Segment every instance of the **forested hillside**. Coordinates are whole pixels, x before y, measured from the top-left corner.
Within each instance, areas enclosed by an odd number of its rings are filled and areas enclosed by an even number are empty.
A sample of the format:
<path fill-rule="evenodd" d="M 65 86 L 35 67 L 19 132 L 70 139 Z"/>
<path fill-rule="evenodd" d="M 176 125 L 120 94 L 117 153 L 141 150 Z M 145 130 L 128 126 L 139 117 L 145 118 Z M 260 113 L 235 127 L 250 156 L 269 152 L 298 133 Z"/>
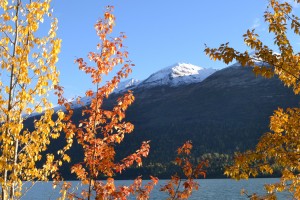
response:
<path fill-rule="evenodd" d="M 117 159 L 129 154 L 139 147 L 142 141 L 150 140 L 151 150 L 141 169 L 124 172 L 119 178 L 133 178 L 138 175 L 145 174 L 150 174 L 166 178 L 172 174 L 174 167 L 171 163 L 176 154 L 176 150 L 184 141 L 191 140 L 194 146 L 194 157 L 199 160 L 207 159 L 211 161 L 208 170 L 208 177 L 219 177 L 223 175 L 223 167 L 230 161 L 234 152 L 247 150 L 254 147 L 262 134 L 268 131 L 269 117 L 277 107 L 287 108 L 298 105 L 300 97 L 296 96 L 276 78 L 268 79 L 254 75 L 251 68 L 244 68 L 236 65 L 216 72 L 202 82 L 194 84 L 172 87 L 163 86 L 151 88 L 138 88 L 133 91 L 136 99 L 134 103 L 127 111 L 126 119 L 135 125 L 134 132 L 126 137 L 124 142 L 118 149 Z M 76 156 L 82 150 L 75 143 L 71 153 L 73 159 L 72 163 L 82 158 Z M 110 108 L 115 102 L 120 93 L 114 93 L 105 103 L 105 107 Z M 82 119 L 81 108 L 76 108 L 72 119 L 76 122 Z M 57 146 L 56 142 L 52 144 Z"/>

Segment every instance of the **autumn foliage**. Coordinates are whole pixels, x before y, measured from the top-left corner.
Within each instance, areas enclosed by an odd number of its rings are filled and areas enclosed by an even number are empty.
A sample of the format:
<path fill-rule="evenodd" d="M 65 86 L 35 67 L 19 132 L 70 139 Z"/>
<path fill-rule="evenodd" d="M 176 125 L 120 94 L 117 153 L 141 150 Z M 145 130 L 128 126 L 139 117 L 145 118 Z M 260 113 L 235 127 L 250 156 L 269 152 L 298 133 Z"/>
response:
<path fill-rule="evenodd" d="M 139 167 L 142 165 L 142 159 L 148 156 L 150 148 L 149 141 L 145 141 L 137 151 L 119 161 L 114 160 L 116 152 L 115 147 L 122 142 L 125 136 L 133 131 L 134 125 L 125 121 L 125 112 L 129 106 L 133 103 L 134 97 L 131 90 L 124 94 L 118 99 L 115 106 L 110 110 L 103 109 L 103 103 L 117 86 L 121 79 L 127 77 L 130 72 L 133 65 L 127 58 L 128 54 L 124 49 L 123 44 L 125 36 L 122 32 L 119 37 L 110 37 L 113 29 L 115 18 L 112 13 L 113 7 L 109 6 L 104 14 L 104 18 L 99 20 L 95 26 L 96 32 L 100 40 L 98 44 L 99 53 L 94 52 L 90 52 L 88 57 L 96 66 L 90 66 L 81 57 L 75 61 L 79 64 L 79 69 L 90 75 L 92 83 L 95 85 L 95 90 L 88 90 L 85 95 L 91 99 L 91 104 L 84 109 L 81 114 L 85 117 L 76 128 L 75 124 L 72 126 L 78 143 L 82 146 L 84 154 L 84 160 L 74 165 L 71 170 L 77 177 L 81 181 L 82 185 L 87 185 L 87 190 L 83 189 L 80 194 L 70 192 L 71 185 L 66 182 L 62 189 L 63 198 L 92 199 L 126 199 L 131 195 L 136 196 L 137 199 L 149 199 L 150 193 L 158 182 L 158 178 L 150 176 L 150 182 L 143 184 L 141 175 L 135 179 L 131 185 L 125 186 L 116 186 L 114 180 L 114 175 L 121 173 L 135 164 Z M 175 161 L 182 169 L 187 179 L 183 184 L 184 190 L 182 191 L 176 190 L 174 194 L 169 193 L 178 199 L 188 198 L 191 194 L 193 190 L 198 189 L 198 184 L 193 179 L 206 174 L 202 169 L 204 162 L 194 168 L 189 160 L 190 152 L 192 145 L 188 142 L 178 149 L 179 156 Z M 112 79 L 103 85 L 100 85 L 103 77 L 114 69 L 119 67 L 120 69 Z M 105 181 L 98 180 L 103 177 L 107 177 Z M 173 182 L 176 176 L 170 181 Z M 163 191 L 170 190 L 172 188 L 163 190 Z"/>
<path fill-rule="evenodd" d="M 178 155 L 175 160 L 175 164 L 179 166 L 182 170 L 185 177 L 183 179 L 177 174 L 173 175 L 168 183 L 159 190 L 168 193 L 169 197 L 168 199 L 188 199 L 191 195 L 193 191 L 194 190 L 198 190 L 199 186 L 198 181 L 197 183 L 194 179 L 200 178 L 200 176 L 206 177 L 206 172 L 203 168 L 208 166 L 208 162 L 206 161 L 201 162 L 194 166 L 191 160 L 191 155 L 192 145 L 191 141 L 187 141 L 182 147 L 178 148 L 177 153 Z M 180 189 L 183 188 L 183 190 Z"/>
<path fill-rule="evenodd" d="M 0 19 L 0 67 L 1 65 L 0 96 L 0 167 L 1 199 L 13 199 L 20 198 L 23 182 L 21 181 L 30 181 L 33 183 L 38 180 L 48 180 L 49 177 L 54 176 L 61 163 L 61 157 L 58 157 L 53 154 L 44 155 L 52 139 L 58 138 L 64 126 L 63 120 L 64 116 L 64 112 L 58 111 L 58 117 L 55 121 L 52 117 L 54 113 L 53 106 L 48 100 L 48 95 L 51 90 L 57 88 L 59 80 L 58 78 L 59 74 L 56 67 L 60 50 L 61 40 L 56 37 L 57 21 L 50 10 L 50 0 L 44 0 L 24 2 L 20 0 L 11 1 L 1 0 L 0 5 L 1 12 Z M 23 122 L 33 113 L 37 113 L 42 115 L 34 120 L 34 129 L 24 128 Z M 39 31 L 39 26 L 46 20 L 48 21 L 43 25 L 48 28 L 48 34 L 44 35 Z"/>
<path fill-rule="evenodd" d="M 123 141 L 125 135 L 131 133 L 134 127 L 132 123 L 124 121 L 126 109 L 134 102 L 134 96 L 130 90 L 117 100 L 116 105 L 110 110 L 102 109 L 104 101 L 115 89 L 122 78 L 126 78 L 131 71 L 131 62 L 127 59 L 128 55 L 123 46 L 123 40 L 127 37 L 122 33 L 117 37 L 111 37 L 114 24 L 115 18 L 112 12 L 113 7 L 108 6 L 103 19 L 98 21 L 95 26 L 96 32 L 100 40 L 97 46 L 100 52 L 90 52 L 88 56 L 89 60 L 95 64 L 95 66 L 88 65 L 82 58 L 78 58 L 75 62 L 79 64 L 79 69 L 90 75 L 91 81 L 95 86 L 94 90 L 87 90 L 85 95 L 91 99 L 91 104 L 82 111 L 82 114 L 85 118 L 80 122 L 78 126 L 73 125 L 73 129 L 78 143 L 82 146 L 84 154 L 84 160 L 72 166 L 71 170 L 83 184 L 88 186 L 88 190 L 83 190 L 80 195 L 84 198 L 91 199 L 91 198 L 102 199 L 115 198 L 124 199 L 130 194 L 134 194 L 138 196 L 143 196 L 139 199 L 146 199 L 157 180 L 156 178 L 152 177 L 153 182 L 147 184 L 142 190 L 142 180 L 139 176 L 130 187 L 123 186 L 115 187 L 113 177 L 116 173 L 120 173 L 126 169 L 136 163 L 138 166 L 142 166 L 142 157 L 147 157 L 150 147 L 148 142 L 143 142 L 140 149 L 120 161 L 115 161 L 115 146 Z M 103 76 L 120 66 L 120 69 L 112 79 L 101 86 Z M 106 183 L 98 180 L 103 176 L 108 177 Z M 78 195 L 69 193 L 69 198 L 78 197 Z"/>
<path fill-rule="evenodd" d="M 222 45 L 218 48 L 206 48 L 205 51 L 213 60 L 222 60 L 226 63 L 236 60 L 244 66 L 248 66 L 252 67 L 255 74 L 268 78 L 275 76 L 279 78 L 285 85 L 292 88 L 295 94 L 300 94 L 300 53 L 295 51 L 293 40 L 290 39 L 291 34 L 298 36 L 300 35 L 300 22 L 299 17 L 294 14 L 292 4 L 275 0 L 270 0 L 267 11 L 264 13 L 265 22 L 268 23 L 269 32 L 274 35 L 274 46 L 275 44 L 280 52 L 276 53 L 261 40 L 255 30 L 248 30 L 244 36 L 244 40 L 246 45 L 255 52 L 252 56 L 248 51 L 240 52 L 229 46 L 228 43 Z M 280 170 L 282 175 L 279 183 L 271 184 L 264 186 L 269 195 L 262 197 L 265 199 L 274 199 L 276 196 L 275 192 L 287 191 L 291 192 L 296 199 L 300 199 L 300 186 L 299 177 L 300 165 L 299 161 L 300 157 L 299 151 L 300 143 L 299 137 L 300 129 L 300 109 L 298 107 L 285 109 L 278 108 L 270 118 L 270 132 L 264 134 L 260 139 L 255 149 L 242 153 L 237 154 L 233 165 L 226 169 L 225 174 L 236 179 L 246 179 L 252 176 L 256 176 L 261 173 L 266 174 L 272 174 L 275 168 Z M 250 196 L 254 199 L 260 199 L 257 195 Z M 299 0 L 295 1 L 299 4 Z"/>
<path fill-rule="evenodd" d="M 1 10 L 0 21 L 0 57 L 1 75 L 0 86 L 0 168 L 1 199 L 18 199 L 22 197 L 23 181 L 28 181 L 33 184 L 37 181 L 46 181 L 50 178 L 54 179 L 54 188 L 62 178 L 58 171 L 63 162 L 70 162 L 72 158 L 66 154 L 75 140 L 83 149 L 83 160 L 73 165 L 70 169 L 87 189 L 77 192 L 71 191 L 72 185 L 64 181 L 61 188 L 61 199 L 125 199 L 130 195 L 134 195 L 138 199 L 149 199 L 150 193 L 159 180 L 155 177 L 150 176 L 151 181 L 143 185 L 142 177 L 137 177 L 130 186 L 116 186 L 113 178 L 116 174 L 124 172 L 128 168 L 142 165 L 142 159 L 148 156 L 150 149 L 149 141 L 143 142 L 137 151 L 120 160 L 115 160 L 116 151 L 115 147 L 123 141 L 126 134 L 130 134 L 134 130 L 134 125 L 125 121 L 125 112 L 134 100 L 133 92 L 129 91 L 121 96 L 111 110 L 103 109 L 104 102 L 118 85 L 121 79 L 127 77 L 133 65 L 128 58 L 128 54 L 123 45 L 123 41 L 126 37 L 123 32 L 115 38 L 112 33 L 115 22 L 115 18 L 112 13 L 113 7 L 108 5 L 103 17 L 94 26 L 99 39 L 97 46 L 98 52 L 89 52 L 87 62 L 82 58 L 75 59 L 79 69 L 89 75 L 95 88 L 86 91 L 86 98 L 90 98 L 91 104 L 86 106 L 82 112 L 83 119 L 76 125 L 72 120 L 72 104 L 63 97 L 63 87 L 59 85 L 59 73 L 56 67 L 61 44 L 61 40 L 56 35 L 58 21 L 49 9 L 51 0 L 31 0 L 27 2 L 20 0 L 11 1 L 1 0 L 0 5 Z M 178 188 L 182 180 L 175 174 L 170 183 L 161 190 L 170 192 L 171 197 L 182 199 L 189 197 L 194 189 L 198 189 L 198 185 L 193 179 L 206 174 L 202 169 L 204 162 L 194 167 L 190 161 L 191 142 L 187 142 L 184 146 L 178 149 L 178 157 L 175 162 L 181 167 L 187 179 L 183 184 L 185 190 L 172 192 L 171 184 L 175 184 Z M 45 153 L 52 139 L 65 138 L 66 145 L 55 153 Z M 48 101 L 48 96 L 51 91 L 56 95 L 60 106 L 64 106 L 64 110 L 54 111 L 52 103 Z M 44 35 L 38 30 L 43 22 L 47 20 L 48 34 Z M 35 118 L 32 129 L 23 126 L 24 121 L 31 117 Z M 114 70 L 118 71 L 111 80 L 103 83 L 103 77 Z M 106 176 L 106 181 L 99 180 Z"/>

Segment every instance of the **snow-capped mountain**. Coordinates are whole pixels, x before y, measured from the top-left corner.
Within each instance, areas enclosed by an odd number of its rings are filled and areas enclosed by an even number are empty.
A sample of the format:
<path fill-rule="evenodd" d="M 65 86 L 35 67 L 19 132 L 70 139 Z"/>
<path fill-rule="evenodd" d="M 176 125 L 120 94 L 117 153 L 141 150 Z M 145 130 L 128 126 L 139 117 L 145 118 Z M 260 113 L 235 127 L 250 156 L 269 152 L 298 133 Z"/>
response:
<path fill-rule="evenodd" d="M 147 88 L 156 86 L 167 85 L 173 87 L 180 86 L 178 85 L 183 85 L 200 82 L 218 70 L 210 68 L 208 69 L 197 66 L 191 64 L 183 63 L 177 63 L 173 65 L 172 65 L 161 70 L 151 75 L 145 80 L 141 82 L 138 86 L 139 87 L 147 87 Z"/>
<path fill-rule="evenodd" d="M 151 75 L 146 79 L 142 81 L 137 80 L 132 78 L 124 81 L 120 82 L 117 88 L 115 88 L 114 93 L 119 93 L 138 88 L 150 88 L 158 86 L 165 86 L 176 87 L 182 85 L 186 85 L 188 84 L 201 82 L 209 76 L 216 72 L 216 69 L 208 68 L 208 69 L 190 64 L 184 63 L 178 63 L 162 69 L 156 72 Z M 76 99 L 70 100 L 71 106 L 74 109 L 90 104 L 92 97 L 87 97 L 85 96 L 80 98 L 80 103 L 78 103 Z M 61 110 L 65 110 L 64 106 L 55 106 L 54 109 L 56 111 Z M 30 116 L 38 115 L 38 113 L 32 113 Z"/>
<path fill-rule="evenodd" d="M 156 72 L 151 75 L 145 80 L 141 81 L 135 79 L 131 79 L 121 82 L 115 90 L 114 93 L 117 93 L 125 91 L 129 89 L 142 88 L 148 88 L 167 85 L 168 86 L 175 87 L 181 85 L 185 85 L 193 83 L 197 83 L 202 81 L 212 74 L 218 70 L 210 68 L 207 69 L 197 66 L 191 64 L 183 63 L 177 63 Z"/>
<path fill-rule="evenodd" d="M 137 80 L 132 78 L 124 81 L 120 82 L 117 88 L 115 88 L 114 93 L 119 93 L 138 88 L 150 88 L 158 86 L 162 86 L 167 85 L 167 86 L 176 87 L 181 85 L 185 85 L 193 83 L 197 83 L 202 81 L 212 74 L 218 70 L 210 68 L 208 69 L 204 68 L 190 64 L 184 63 L 177 63 L 156 72 L 151 75 L 146 79 L 142 81 Z M 81 101 L 84 105 L 88 105 L 91 101 L 91 97 L 81 97 Z M 74 100 L 73 107 L 79 107 L 83 105 L 78 105 Z"/>
<path fill-rule="evenodd" d="M 134 89 L 135 101 L 126 112 L 126 121 L 131 122 L 135 125 L 134 131 L 129 139 L 130 143 L 126 142 L 119 146 L 120 157 L 127 156 L 130 152 L 134 152 L 136 147 L 140 145 L 141 141 L 151 140 L 153 157 L 150 155 L 148 163 L 161 163 L 162 161 L 169 163 L 172 157 L 166 152 L 175 152 L 178 146 L 182 145 L 182 141 L 193 139 L 193 146 L 199 150 L 197 157 L 203 156 L 202 152 L 219 152 L 228 154 L 237 150 L 243 151 L 250 148 L 254 148 L 258 140 L 264 132 L 269 130 L 268 117 L 279 107 L 284 109 L 288 107 L 297 107 L 299 104 L 300 96 L 295 96 L 290 88 L 286 88 L 278 78 L 266 79 L 260 76 L 256 77 L 251 68 L 239 66 L 240 67 L 229 67 L 219 70 L 199 83 L 175 87 L 139 88 Z M 200 68 L 189 68 L 190 73 L 186 73 L 182 70 L 178 72 L 171 67 L 168 72 L 168 67 L 154 74 L 161 74 L 160 78 L 174 76 L 172 80 L 196 76 L 197 71 L 200 75 L 204 70 L 195 71 Z M 71 157 L 80 159 L 78 152 L 83 150 L 75 141 L 74 145 L 70 152 Z M 120 95 L 111 95 L 105 103 L 108 109 L 117 104 L 116 101 Z M 77 123 L 81 120 L 85 119 L 81 112 L 81 108 L 75 109 L 72 120 Z M 33 127 L 34 118 L 29 118 L 25 123 L 24 127 Z M 84 96 L 81 100 L 88 105 L 90 99 Z M 51 149 L 56 149 L 57 143 L 51 143 Z M 155 170 L 151 168 L 144 168 L 152 171 L 148 173 L 164 170 Z M 218 178 L 222 176 L 223 172 L 220 167 Z M 139 174 L 132 175 L 128 179 L 138 176 Z M 73 159 L 70 166 L 77 162 Z M 67 172 L 69 168 L 67 166 L 63 173 Z M 148 80 L 155 77 L 153 73 Z M 68 179 L 67 175 L 63 174 L 66 179 Z M 63 140 L 57 140 L 58 143 Z M 180 73 L 184 75 L 179 76 Z"/>
<path fill-rule="evenodd" d="M 175 64 L 170 66 L 156 72 L 151 75 L 146 79 L 140 82 L 133 82 L 135 83 L 129 86 L 132 88 L 143 88 L 141 87 L 149 88 L 157 86 L 161 86 L 166 85 L 173 87 L 180 86 L 178 85 L 183 85 L 200 82 L 218 70 L 210 68 L 208 69 L 197 66 L 191 64 L 183 63 L 177 63 Z"/>
<path fill-rule="evenodd" d="M 140 81 L 132 78 L 131 79 L 120 82 L 118 86 L 114 91 L 116 93 L 117 93 L 133 88 L 136 86 L 140 83 Z"/>

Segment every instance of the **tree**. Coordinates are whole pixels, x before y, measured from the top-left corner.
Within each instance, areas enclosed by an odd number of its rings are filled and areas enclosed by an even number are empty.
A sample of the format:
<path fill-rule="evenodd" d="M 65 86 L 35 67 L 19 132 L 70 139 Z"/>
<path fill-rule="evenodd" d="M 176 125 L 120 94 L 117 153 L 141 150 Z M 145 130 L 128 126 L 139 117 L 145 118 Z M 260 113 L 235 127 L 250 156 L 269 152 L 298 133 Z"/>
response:
<path fill-rule="evenodd" d="M 81 181 L 83 185 L 87 185 L 88 189 L 82 191 L 81 195 L 69 193 L 67 197 L 72 198 L 84 198 L 91 199 L 95 194 L 95 199 L 100 199 L 115 198 L 124 199 L 130 194 L 135 194 L 140 199 L 147 199 L 151 190 L 158 180 L 157 178 L 151 177 L 152 181 L 147 184 L 143 188 L 141 176 L 137 178 L 132 185 L 128 187 L 125 186 L 115 187 L 113 177 L 116 173 L 120 173 L 127 168 L 131 167 L 136 162 L 138 166 L 142 166 L 142 157 L 147 157 L 150 147 L 148 142 L 143 142 L 140 149 L 120 161 L 115 161 L 115 146 L 123 141 L 125 134 L 131 133 L 134 127 L 132 123 L 124 121 L 126 109 L 134 102 L 134 97 L 131 91 L 129 91 L 119 98 L 116 105 L 110 110 L 103 109 L 103 104 L 105 100 L 115 89 L 122 78 L 126 78 L 131 71 L 132 66 L 131 61 L 127 59 L 128 54 L 123 45 L 123 40 L 127 37 L 121 32 L 119 37 L 113 37 L 112 34 L 115 18 L 112 13 L 113 7 L 109 5 L 104 14 L 104 18 L 99 20 L 95 25 L 96 32 L 99 37 L 100 41 L 97 45 L 99 52 L 90 52 L 88 55 L 89 60 L 97 66 L 89 66 L 82 58 L 78 58 L 75 62 L 79 64 L 79 69 L 90 75 L 92 83 L 95 85 L 94 91 L 90 90 L 86 91 L 86 96 L 91 98 L 91 104 L 82 110 L 82 115 L 86 117 L 80 121 L 79 126 L 74 125 L 73 128 L 76 135 L 77 142 L 82 146 L 84 154 L 84 160 L 72 166 L 71 172 L 76 174 L 77 178 Z M 109 81 L 102 85 L 101 84 L 103 76 L 106 75 L 114 69 L 121 67 L 114 77 Z M 106 183 L 98 180 L 103 176 L 108 178 Z M 66 185 L 63 191 L 65 195 L 70 185 Z"/>
<path fill-rule="evenodd" d="M 293 14 L 293 7 L 287 2 L 283 2 L 276 0 L 269 0 L 268 8 L 264 15 L 265 20 L 268 24 L 269 32 L 275 35 L 274 40 L 274 44 L 278 47 L 279 53 L 275 53 L 271 48 L 264 44 L 254 30 L 248 30 L 244 36 L 244 40 L 247 46 L 256 52 L 252 55 L 247 52 L 240 52 L 230 47 L 228 43 L 222 45 L 218 48 L 206 48 L 205 52 L 213 59 L 223 60 L 227 64 L 235 59 L 243 65 L 253 67 L 253 72 L 257 75 L 262 75 L 263 77 L 270 78 L 276 76 L 287 86 L 292 88 L 295 94 L 300 94 L 300 53 L 296 52 L 290 39 L 289 38 L 290 34 L 300 35 L 300 26 L 299 17 Z M 266 185 L 265 188 L 269 194 L 263 198 L 275 198 L 275 191 L 291 191 L 296 199 L 300 199 L 300 184 L 299 180 L 300 162 L 300 155 L 299 151 L 300 143 L 299 137 L 300 129 L 300 108 L 289 108 L 285 110 L 278 108 L 270 119 L 270 132 L 264 134 L 260 139 L 255 149 L 242 153 L 237 154 L 233 165 L 226 169 L 225 173 L 235 179 L 246 179 L 251 176 L 255 176 L 259 173 L 265 173 L 272 174 L 275 168 L 280 168 L 282 175 L 279 183 Z M 251 198 L 256 199 L 259 197 L 253 194 Z M 295 3 L 300 3 L 298 0 Z"/>
<path fill-rule="evenodd" d="M 48 177 L 56 172 L 61 161 L 55 159 L 53 154 L 48 154 L 42 161 L 42 153 L 46 150 L 51 138 L 57 138 L 64 127 L 62 121 L 64 117 L 64 113 L 59 110 L 57 120 L 53 120 L 52 116 L 54 112 L 47 96 L 54 87 L 58 89 L 57 94 L 61 94 L 58 84 L 58 79 L 59 73 L 56 67 L 60 50 L 61 40 L 56 37 L 57 24 L 58 22 L 56 18 L 52 16 L 50 9 L 51 0 L 34 0 L 26 1 L 18 0 L 12 1 L 0 0 L 0 58 L 1 71 L 0 90 L 0 168 L 0 178 L 2 193 L 2 199 L 13 199 L 21 197 L 21 193 L 23 181 L 48 180 Z M 24 129 L 23 122 L 33 113 L 43 113 L 43 114 L 35 120 L 33 130 Z M 48 34 L 43 35 L 43 31 L 39 31 L 41 26 L 45 29 L 49 30 Z"/>
<path fill-rule="evenodd" d="M 127 77 L 133 64 L 127 59 L 128 55 L 123 46 L 123 41 L 126 37 L 122 32 L 119 37 L 110 37 L 113 29 L 115 18 L 112 12 L 113 7 L 108 7 L 103 20 L 99 20 L 95 26 L 100 41 L 98 45 L 99 53 L 89 53 L 89 59 L 95 63 L 96 67 L 91 67 L 81 58 L 76 60 L 80 69 L 90 75 L 92 82 L 95 86 L 95 92 L 89 89 L 85 95 L 91 98 L 91 105 L 83 110 L 83 115 L 87 117 L 77 126 L 71 120 L 72 111 L 71 106 L 63 97 L 63 89 L 59 84 L 59 73 L 56 68 L 61 40 L 56 37 L 57 19 L 49 12 L 51 0 L 14 0 L 10 2 L 3 0 L 0 3 L 1 8 L 0 23 L 1 32 L 0 43 L 0 63 L 1 67 L 0 96 L 0 178 L 2 194 L 2 199 L 16 199 L 21 198 L 23 181 L 29 181 L 33 183 L 38 180 L 45 181 L 50 178 L 59 178 L 57 172 L 63 161 L 70 161 L 70 157 L 65 152 L 71 147 L 74 135 L 84 151 L 84 160 L 80 163 L 75 164 L 71 169 L 83 183 L 88 186 L 88 190 L 81 193 L 82 197 L 91 199 L 94 190 L 96 199 L 111 198 L 125 199 L 128 195 L 133 194 L 139 199 L 148 199 L 150 192 L 158 181 L 157 177 L 150 177 L 152 181 L 143 186 L 141 177 L 136 178 L 132 185 L 116 187 L 114 183 L 113 175 L 121 172 L 135 164 L 142 166 L 142 157 L 147 157 L 150 148 L 149 141 L 142 143 L 141 148 L 134 153 L 119 161 L 115 161 L 115 146 L 123 141 L 125 134 L 131 133 L 134 127 L 131 123 L 125 121 L 125 112 L 135 99 L 130 90 L 117 100 L 117 104 L 110 111 L 102 108 L 104 102 L 117 86 L 121 79 Z M 52 139 L 59 138 L 63 131 L 68 144 L 58 151 L 58 156 L 50 153 L 45 153 Z M 58 104 L 64 104 L 67 112 L 59 111 L 55 115 L 52 103 L 47 98 L 51 89 L 58 96 Z M 103 75 L 108 73 L 118 66 L 122 67 L 111 80 L 101 85 Z M 63 198 L 81 198 L 75 194 L 67 193 L 70 184 L 63 184 Z M 34 127 L 31 129 L 24 127 L 24 121 L 35 115 Z M 97 180 L 102 176 L 108 177 L 106 183 Z M 42 35 L 46 28 L 50 29 L 47 35 Z M 43 32 L 39 29 L 43 25 Z"/>
<path fill-rule="evenodd" d="M 192 145 L 191 141 L 188 141 L 183 144 L 183 146 L 178 148 L 177 153 L 178 156 L 176 157 L 175 162 L 182 170 L 187 180 L 183 180 L 178 174 L 176 174 L 172 176 L 170 181 L 160 189 L 160 191 L 167 192 L 170 200 L 187 199 L 192 195 L 193 190 L 198 190 L 199 186 L 199 184 L 193 179 L 197 179 L 200 176 L 206 177 L 206 172 L 203 168 L 204 166 L 208 167 L 208 162 L 206 161 L 199 162 L 197 165 L 193 165 L 191 161 L 191 155 Z M 183 187 L 183 190 L 180 190 L 181 187 Z"/>

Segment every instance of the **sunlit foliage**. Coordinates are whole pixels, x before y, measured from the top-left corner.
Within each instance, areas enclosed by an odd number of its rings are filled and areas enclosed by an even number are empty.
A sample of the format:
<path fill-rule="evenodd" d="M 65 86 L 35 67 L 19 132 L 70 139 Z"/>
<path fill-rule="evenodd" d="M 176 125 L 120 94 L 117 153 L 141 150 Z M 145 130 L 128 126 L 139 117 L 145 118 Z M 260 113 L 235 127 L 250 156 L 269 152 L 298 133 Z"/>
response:
<path fill-rule="evenodd" d="M 158 180 L 157 178 L 151 177 L 152 181 L 143 186 L 141 177 L 137 178 L 131 186 L 115 186 L 113 176 L 117 173 L 122 173 L 125 169 L 130 167 L 136 163 L 138 166 L 142 166 L 142 157 L 147 157 L 150 149 L 149 142 L 143 142 L 139 150 L 123 159 L 119 161 L 115 161 L 115 146 L 122 142 L 126 134 L 131 133 L 134 128 L 133 124 L 125 121 L 125 112 L 129 106 L 134 102 L 134 96 L 130 90 L 118 99 L 115 106 L 110 110 L 103 109 L 103 104 L 105 100 L 115 89 L 122 78 L 126 78 L 131 71 L 132 64 L 128 58 L 128 53 L 123 46 L 123 41 L 126 37 L 123 32 L 117 37 L 113 37 L 112 33 L 115 22 L 115 18 L 112 13 L 113 7 L 108 6 L 104 14 L 104 17 L 95 24 L 95 28 L 100 41 L 97 45 L 99 52 L 91 52 L 88 54 L 89 62 L 94 63 L 96 66 L 91 66 L 80 57 L 75 61 L 79 64 L 79 69 L 90 75 L 91 81 L 95 87 L 91 90 L 86 91 L 86 97 L 91 98 L 91 104 L 82 111 L 83 118 L 77 127 L 73 126 L 77 141 L 82 146 L 84 154 L 84 160 L 72 166 L 71 172 L 76 174 L 77 177 L 83 185 L 87 185 L 88 189 L 83 191 L 79 194 L 67 192 L 68 186 L 63 191 L 67 198 L 84 198 L 107 199 L 114 198 L 124 199 L 131 194 L 136 196 L 140 199 L 148 199 L 151 190 Z M 101 85 L 103 77 L 118 67 L 120 68 L 114 77 L 109 81 Z M 103 176 L 107 177 L 106 182 L 98 180 Z"/>
<path fill-rule="evenodd" d="M 50 143 L 50 138 L 58 138 L 64 126 L 63 120 L 65 114 L 59 110 L 57 120 L 52 117 L 54 112 L 52 103 L 48 101 L 48 95 L 51 90 L 58 89 L 59 73 L 56 67 L 61 44 L 61 40 L 56 37 L 56 33 L 58 21 L 52 14 L 50 7 L 51 0 L 27 0 L 29 1 L 16 0 L 12 1 L 0 0 L 0 67 L 1 65 L 0 95 L 0 179 L 2 191 L 2 199 L 14 199 L 21 198 L 22 180 L 30 181 L 43 180 L 48 180 L 49 176 L 53 177 L 61 162 L 57 160 L 54 154 L 48 154 L 42 160 L 42 154 Z M 34 128 L 31 130 L 25 129 L 23 123 L 32 113 L 40 114 L 44 113 L 34 121 Z M 40 31 L 41 25 L 45 31 Z"/>
<path fill-rule="evenodd" d="M 198 182 L 194 180 L 200 178 L 200 176 L 206 177 L 206 172 L 203 168 L 208 166 L 208 162 L 206 161 L 201 162 L 194 166 L 191 160 L 191 155 L 192 145 L 191 141 L 187 141 L 184 145 L 177 150 L 178 155 L 175 160 L 175 164 L 179 166 L 182 170 L 184 174 L 185 178 L 180 178 L 180 176 L 176 174 L 172 176 L 170 181 L 160 189 L 162 191 L 168 193 L 169 197 L 168 199 L 188 199 L 192 194 L 193 190 L 198 190 L 199 186 Z"/>
<path fill-rule="evenodd" d="M 300 24 L 299 17 L 294 14 L 292 6 L 287 2 L 274 0 L 270 0 L 267 10 L 264 15 L 265 21 L 268 25 L 269 31 L 274 37 L 274 45 L 277 46 L 279 52 L 275 53 L 272 48 L 264 44 L 255 30 L 248 30 L 244 37 L 245 44 L 255 52 L 253 55 L 246 52 L 240 52 L 230 47 L 228 43 L 222 45 L 218 48 L 206 48 L 205 51 L 213 60 L 221 60 L 228 63 L 235 59 L 243 65 L 253 67 L 253 72 L 264 77 L 269 78 L 276 76 L 287 86 L 292 88 L 295 94 L 300 94 L 300 56 L 299 52 L 295 52 L 292 41 L 288 38 L 293 34 L 299 37 L 300 31 Z M 300 176 L 299 172 L 300 168 L 300 142 L 299 138 L 300 128 L 300 108 L 289 108 L 285 110 L 278 108 L 270 119 L 270 132 L 266 133 L 260 138 L 259 142 L 254 150 L 250 150 L 244 153 L 240 153 L 236 155 L 234 165 L 226 169 L 225 174 L 236 179 L 246 179 L 252 176 L 256 176 L 260 173 L 267 174 L 273 174 L 274 168 L 281 169 L 282 175 L 279 183 L 271 184 L 264 186 L 269 195 L 262 197 L 268 199 L 272 199 L 276 197 L 275 192 L 286 191 L 291 192 L 296 199 L 300 199 Z M 256 195 L 250 197 L 256 199 L 261 198 Z M 298 0 L 295 2 L 300 3 Z"/>

